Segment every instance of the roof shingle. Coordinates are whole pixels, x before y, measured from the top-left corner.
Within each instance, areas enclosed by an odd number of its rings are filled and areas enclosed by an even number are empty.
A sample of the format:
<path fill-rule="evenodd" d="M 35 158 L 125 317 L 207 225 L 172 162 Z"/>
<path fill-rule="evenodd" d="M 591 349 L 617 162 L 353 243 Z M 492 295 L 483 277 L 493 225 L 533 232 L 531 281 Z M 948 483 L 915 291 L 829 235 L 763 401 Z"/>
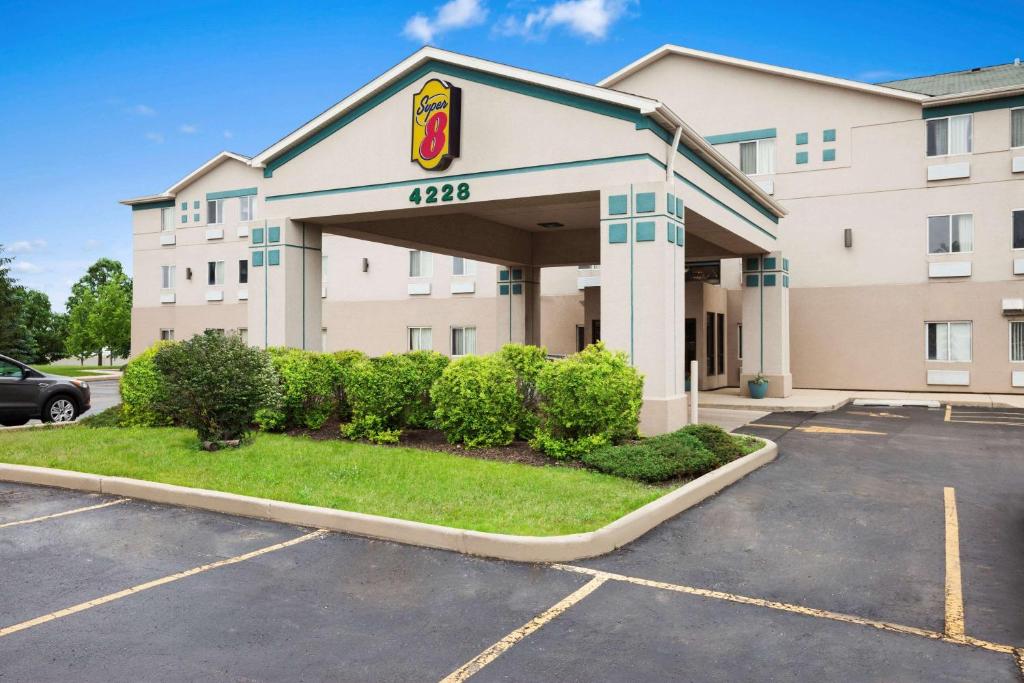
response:
<path fill-rule="evenodd" d="M 891 81 L 877 84 L 883 86 L 931 96 L 937 96 L 964 93 L 1009 86 L 1024 85 L 1024 64 L 1018 61 L 1012 63 L 933 75 Z"/>

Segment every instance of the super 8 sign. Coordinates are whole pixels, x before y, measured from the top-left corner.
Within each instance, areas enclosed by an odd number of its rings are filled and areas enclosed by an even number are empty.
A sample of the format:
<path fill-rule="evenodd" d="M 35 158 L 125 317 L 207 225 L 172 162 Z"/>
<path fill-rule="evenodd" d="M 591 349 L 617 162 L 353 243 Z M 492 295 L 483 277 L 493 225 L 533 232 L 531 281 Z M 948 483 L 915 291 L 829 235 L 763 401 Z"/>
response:
<path fill-rule="evenodd" d="M 411 161 L 418 163 L 424 170 L 439 171 L 447 169 L 460 152 L 461 94 L 461 89 L 439 79 L 431 79 L 424 84 L 421 90 L 413 95 L 412 124 L 412 140 Z"/>

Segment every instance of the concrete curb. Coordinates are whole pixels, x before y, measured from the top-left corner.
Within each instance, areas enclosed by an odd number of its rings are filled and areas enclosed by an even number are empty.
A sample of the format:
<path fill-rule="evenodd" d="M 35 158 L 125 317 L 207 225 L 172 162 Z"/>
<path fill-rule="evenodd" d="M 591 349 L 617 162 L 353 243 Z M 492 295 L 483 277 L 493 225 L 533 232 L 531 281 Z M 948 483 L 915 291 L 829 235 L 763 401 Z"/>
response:
<path fill-rule="evenodd" d="M 822 413 L 831 412 L 858 401 L 870 401 L 863 405 L 880 405 L 884 403 L 891 404 L 902 399 L 887 399 L 864 397 L 855 394 L 827 404 L 821 403 L 810 405 L 797 405 L 775 404 L 769 399 L 763 399 L 756 404 L 750 403 L 739 404 L 733 403 L 700 402 L 699 408 L 732 410 L 741 411 L 780 412 L 801 412 Z M 978 399 L 964 398 L 959 398 L 952 400 L 935 399 L 939 405 L 951 405 L 957 407 L 1020 408 L 1014 403 L 998 400 L 986 395 L 979 395 Z M 905 405 L 915 404 L 924 407 L 925 400 L 908 398 L 902 401 Z"/>
<path fill-rule="evenodd" d="M 89 474 L 57 469 L 0 463 L 0 481 L 52 486 L 127 497 L 303 526 L 322 528 L 413 545 L 449 550 L 477 556 L 525 562 L 566 562 L 605 554 L 638 538 L 666 520 L 699 503 L 775 458 L 779 449 L 774 442 L 762 439 L 766 444 L 762 448 L 682 486 L 595 531 L 577 534 L 542 537 L 510 535 L 465 530 L 386 517 L 132 479 Z"/>
<path fill-rule="evenodd" d="M 113 381 L 118 381 L 122 378 L 122 374 L 110 374 L 108 375 L 82 376 L 72 378 L 88 382 Z"/>

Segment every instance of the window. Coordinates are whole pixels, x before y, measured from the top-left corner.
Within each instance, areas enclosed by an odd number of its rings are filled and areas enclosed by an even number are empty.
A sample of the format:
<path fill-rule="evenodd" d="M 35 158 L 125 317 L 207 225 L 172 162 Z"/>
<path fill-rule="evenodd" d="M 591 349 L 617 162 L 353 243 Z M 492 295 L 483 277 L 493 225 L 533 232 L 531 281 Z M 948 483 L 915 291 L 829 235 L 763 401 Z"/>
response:
<path fill-rule="evenodd" d="M 740 143 L 740 167 L 742 172 L 749 175 L 769 174 L 774 173 L 775 139 L 764 139 Z"/>
<path fill-rule="evenodd" d="M 954 155 L 972 153 L 972 114 L 967 114 L 945 118 L 931 119 L 927 121 L 927 153 L 928 157 L 935 156 Z"/>
<path fill-rule="evenodd" d="M 1009 323 L 1010 335 L 1010 360 L 1013 362 L 1024 362 L 1024 321 L 1012 321 Z"/>
<path fill-rule="evenodd" d="M 1024 108 L 1011 110 L 1011 147 L 1024 147 Z"/>
<path fill-rule="evenodd" d="M 953 215 L 933 216 L 928 218 L 928 254 L 969 252 L 973 251 L 973 214 L 955 214 Z"/>
<path fill-rule="evenodd" d="M 21 367 L 9 362 L 0 360 L 0 377 L 16 377 L 21 378 L 23 374 Z"/>
<path fill-rule="evenodd" d="M 207 200 L 207 224 L 218 224 L 223 223 L 223 210 L 224 200 L 220 199 L 216 200 Z"/>
<path fill-rule="evenodd" d="M 1024 209 L 1020 210 L 1016 210 L 1012 212 L 1012 245 L 1013 249 L 1024 249 Z"/>
<path fill-rule="evenodd" d="M 162 341 L 173 341 L 175 337 L 174 334 L 174 330 L 169 328 L 162 328 L 159 332 L 159 339 Z"/>
<path fill-rule="evenodd" d="M 721 375 L 725 373 L 725 315 L 721 313 L 716 314 L 717 328 L 717 374 Z"/>
<path fill-rule="evenodd" d="M 743 326 L 740 322 L 737 326 L 738 359 L 742 360 L 743 356 Z"/>
<path fill-rule="evenodd" d="M 256 197 L 252 195 L 240 197 L 240 221 L 250 221 L 255 219 L 255 201 Z"/>
<path fill-rule="evenodd" d="M 174 226 L 173 217 L 173 207 L 168 208 L 160 208 L 160 223 L 161 231 L 168 231 L 173 230 Z"/>
<path fill-rule="evenodd" d="M 239 274 L 239 278 L 238 280 L 239 284 L 248 284 L 248 259 L 240 259 L 238 262 Z"/>
<path fill-rule="evenodd" d="M 453 257 L 452 262 L 452 275 L 474 275 L 476 272 L 476 262 L 472 260 L 459 257 Z"/>
<path fill-rule="evenodd" d="M 706 374 L 710 376 L 715 374 L 715 313 L 706 313 Z"/>
<path fill-rule="evenodd" d="M 971 362 L 972 334 L 972 322 L 928 322 L 926 326 L 927 348 L 927 361 Z"/>
<path fill-rule="evenodd" d="M 408 349 L 411 351 L 427 351 L 432 350 L 432 328 L 428 327 L 410 327 L 408 330 Z"/>
<path fill-rule="evenodd" d="M 223 336 L 225 332 L 224 328 L 206 328 L 203 332 L 209 333 L 213 333 L 218 335 Z"/>
<path fill-rule="evenodd" d="M 451 345 L 453 356 L 461 356 L 476 353 L 476 327 L 456 327 L 452 329 Z"/>
<path fill-rule="evenodd" d="M 214 286 L 219 286 L 224 284 L 224 261 L 210 261 L 208 264 L 208 285 Z"/>
<path fill-rule="evenodd" d="M 175 276 L 176 266 L 172 265 L 167 266 L 161 266 L 161 289 L 173 289 L 175 286 Z"/>
<path fill-rule="evenodd" d="M 414 250 L 409 252 L 410 259 L 409 264 L 409 273 L 410 277 L 431 277 L 433 273 L 432 270 L 432 253 Z"/>
<path fill-rule="evenodd" d="M 586 345 L 585 342 L 585 327 L 582 325 L 576 325 L 576 351 L 579 352 L 584 350 Z"/>
<path fill-rule="evenodd" d="M 243 343 L 248 344 L 248 328 L 238 328 L 237 333 L 240 339 Z"/>

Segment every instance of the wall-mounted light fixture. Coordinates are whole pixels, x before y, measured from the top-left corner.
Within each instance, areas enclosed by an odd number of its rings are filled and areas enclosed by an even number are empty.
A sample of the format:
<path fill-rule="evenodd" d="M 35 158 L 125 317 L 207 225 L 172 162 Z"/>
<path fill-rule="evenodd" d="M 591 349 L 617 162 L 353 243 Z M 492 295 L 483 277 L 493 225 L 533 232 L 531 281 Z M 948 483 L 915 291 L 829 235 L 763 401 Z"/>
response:
<path fill-rule="evenodd" d="M 362 259 L 362 272 L 366 273 L 367 272 L 369 271 L 369 262 L 368 258 L 364 257 Z"/>
<path fill-rule="evenodd" d="M 852 228 L 845 228 L 844 231 L 844 246 L 847 248 L 852 248 L 853 244 L 853 237 Z"/>
<path fill-rule="evenodd" d="M 188 267 L 186 269 L 186 280 L 191 280 L 192 278 L 192 269 Z"/>

